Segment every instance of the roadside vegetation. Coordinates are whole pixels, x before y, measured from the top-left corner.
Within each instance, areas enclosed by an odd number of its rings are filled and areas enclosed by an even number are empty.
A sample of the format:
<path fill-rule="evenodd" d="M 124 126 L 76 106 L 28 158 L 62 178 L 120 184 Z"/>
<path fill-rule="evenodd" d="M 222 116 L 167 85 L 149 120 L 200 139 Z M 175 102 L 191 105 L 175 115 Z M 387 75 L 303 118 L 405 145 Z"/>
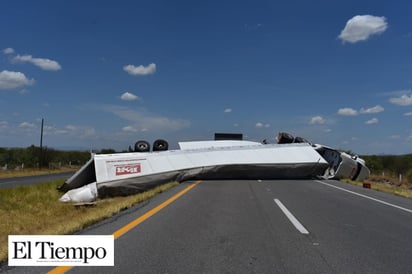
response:
<path fill-rule="evenodd" d="M 8 235 L 54 235 L 71 234 L 104 219 L 114 215 L 136 204 L 149 199 L 157 194 L 162 192 L 178 184 L 177 182 L 173 182 L 159 186 L 146 192 L 126 197 L 118 197 L 99 200 L 94 206 L 81 206 L 77 207 L 72 204 L 61 203 L 58 200 L 63 194 L 55 189 L 63 183 L 63 180 L 56 180 L 56 181 L 27 186 L 22 186 L 0 189 L 0 214 L 1 218 L 0 233 L 0 262 L 7 260 Z"/>
<path fill-rule="evenodd" d="M 68 151 L 56 150 L 45 147 L 41 148 L 33 145 L 26 148 L 4 148 L 0 147 L 0 178 L 8 178 L 26 176 L 30 176 L 47 174 L 69 172 L 75 172 L 91 158 L 91 153 L 88 151 Z M 103 149 L 93 153 L 117 153 L 112 149 Z"/>
<path fill-rule="evenodd" d="M 371 171 L 372 175 L 380 176 L 390 178 L 397 178 L 400 183 L 412 183 L 412 154 L 407 154 L 405 155 L 376 155 L 360 156 L 365 160 L 367 165 Z"/>
<path fill-rule="evenodd" d="M 33 145 L 26 148 L 0 148 L 0 169 L 4 171 L 9 170 L 21 170 L 33 168 L 41 169 L 46 168 L 50 169 L 59 168 L 66 166 L 76 166 L 82 165 L 90 159 L 90 152 L 84 151 L 62 151 L 44 147 L 42 149 Z"/>
<path fill-rule="evenodd" d="M 370 185 L 372 189 L 393 194 L 404 197 L 412 198 L 412 154 L 405 155 L 383 155 L 361 156 L 365 161 L 371 171 L 371 175 L 364 181 Z M 350 183 L 363 186 L 363 183 L 355 182 L 350 182 Z"/>

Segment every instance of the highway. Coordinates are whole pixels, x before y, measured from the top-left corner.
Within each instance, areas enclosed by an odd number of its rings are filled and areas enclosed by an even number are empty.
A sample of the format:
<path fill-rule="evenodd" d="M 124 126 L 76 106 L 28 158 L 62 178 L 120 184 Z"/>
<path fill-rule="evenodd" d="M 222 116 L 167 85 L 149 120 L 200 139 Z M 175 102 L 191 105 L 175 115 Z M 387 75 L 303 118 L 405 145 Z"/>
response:
<path fill-rule="evenodd" d="M 292 181 L 273 180 L 267 181 L 249 181 L 202 181 L 196 185 L 186 182 L 118 215 L 81 232 L 86 235 L 112 234 L 189 186 L 193 188 L 147 219 L 118 237 L 115 241 L 115 267 L 73 267 L 67 273 L 292 273 L 412 273 L 412 200 L 353 186 L 337 181 L 306 180 Z M 2 270 L 11 273 L 44 273 L 51 270 L 62 270 L 51 267 L 15 267 Z"/>
<path fill-rule="evenodd" d="M 6 188 L 19 186 L 36 184 L 39 183 L 50 181 L 61 179 L 68 179 L 72 174 L 73 176 L 74 172 L 63 172 L 65 173 L 47 174 L 42 175 L 26 176 L 19 177 L 5 178 L 0 178 L 0 188 Z"/>

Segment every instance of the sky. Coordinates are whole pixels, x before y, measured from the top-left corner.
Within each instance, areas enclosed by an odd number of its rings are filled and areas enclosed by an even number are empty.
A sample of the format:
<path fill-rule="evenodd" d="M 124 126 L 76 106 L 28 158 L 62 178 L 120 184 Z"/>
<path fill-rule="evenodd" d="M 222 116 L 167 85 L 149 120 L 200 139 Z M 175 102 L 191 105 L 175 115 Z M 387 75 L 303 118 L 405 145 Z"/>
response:
<path fill-rule="evenodd" d="M 0 2 L 0 147 L 40 146 L 41 124 L 44 118 L 43 146 L 58 149 L 98 149 L 111 148 L 121 152 L 139 140 L 166 139 L 171 148 L 176 148 L 179 141 L 211 140 L 216 132 L 242 133 L 246 140 L 276 142 L 277 132 L 288 132 L 317 143 L 363 155 L 382 154 L 404 154 L 412 152 L 412 1 L 351 0 L 341 1 L 319 0 L 255 1 L 84 1 L 76 0 L 30 1 L 15 0 Z"/>

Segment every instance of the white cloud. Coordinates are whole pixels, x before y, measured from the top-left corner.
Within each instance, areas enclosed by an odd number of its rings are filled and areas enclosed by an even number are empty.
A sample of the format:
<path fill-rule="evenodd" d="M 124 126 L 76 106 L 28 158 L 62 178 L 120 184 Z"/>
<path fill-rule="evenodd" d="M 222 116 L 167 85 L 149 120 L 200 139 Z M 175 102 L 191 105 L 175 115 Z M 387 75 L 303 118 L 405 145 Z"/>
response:
<path fill-rule="evenodd" d="M 404 113 L 404 116 L 412 116 L 412 112 L 406 112 L 408 113 Z"/>
<path fill-rule="evenodd" d="M 13 48 L 5 48 L 4 50 L 3 48 L 3 53 L 6 54 L 13 54 L 15 52 Z"/>
<path fill-rule="evenodd" d="M 358 115 L 358 111 L 351 108 L 342 108 L 340 109 L 339 109 L 337 113 L 340 115 L 347 116 L 354 116 Z"/>
<path fill-rule="evenodd" d="M 19 124 L 19 127 L 22 128 L 35 128 L 36 126 L 32 123 L 27 122 L 23 122 Z"/>
<path fill-rule="evenodd" d="M 224 113 L 231 113 L 232 111 L 232 109 L 230 108 L 226 108 L 224 111 Z"/>
<path fill-rule="evenodd" d="M 121 98 L 121 100 L 127 101 L 131 101 L 138 100 L 139 98 L 139 97 L 131 93 L 127 92 L 126 92 L 122 94 L 120 98 Z"/>
<path fill-rule="evenodd" d="M 98 108 L 104 111 L 111 113 L 131 123 L 131 127 L 140 128 L 152 131 L 159 130 L 178 130 L 190 126 L 190 122 L 187 120 L 170 118 L 148 113 L 144 111 L 139 111 L 135 110 L 125 107 L 113 105 L 103 105 Z"/>
<path fill-rule="evenodd" d="M 384 108 L 382 106 L 378 105 L 374 107 L 372 107 L 367 109 L 361 108 L 360 113 L 365 114 L 370 114 L 382 112 L 384 111 Z"/>
<path fill-rule="evenodd" d="M 28 79 L 23 73 L 19 72 L 9 71 L 5 70 L 1 72 L 0 73 L 0 89 L 12 89 L 26 86 L 34 84 L 34 79 Z"/>
<path fill-rule="evenodd" d="M 132 126 L 126 126 L 122 128 L 122 131 L 126 132 L 130 132 L 134 133 L 138 132 L 138 129 Z"/>
<path fill-rule="evenodd" d="M 262 122 L 257 122 L 255 125 L 256 128 L 269 128 L 270 126 L 270 124 L 266 123 L 267 124 L 260 123 Z"/>
<path fill-rule="evenodd" d="M 347 116 L 356 116 L 360 114 L 372 114 L 379 113 L 384 111 L 384 109 L 382 106 L 378 105 L 375 106 L 370 108 L 364 109 L 366 108 L 362 108 L 358 111 L 352 108 L 343 108 L 339 109 L 337 113 L 338 115 Z"/>
<path fill-rule="evenodd" d="M 61 129 L 53 126 L 47 125 L 45 125 L 44 128 L 44 134 L 47 135 L 68 135 L 73 131 L 66 128 Z"/>
<path fill-rule="evenodd" d="M 370 36 L 382 33 L 387 29 L 388 25 L 385 17 L 381 17 L 369 15 L 357 15 L 347 21 L 345 28 L 341 32 L 338 38 L 345 42 L 354 43 L 367 40 Z"/>
<path fill-rule="evenodd" d="M 59 63 L 53 60 L 48 59 L 44 58 L 35 58 L 30 55 L 26 55 L 20 56 L 22 55 L 18 55 L 12 59 L 14 60 L 12 61 L 19 62 L 28 62 L 44 70 L 52 71 L 56 71 L 61 69 L 61 67 Z"/>
<path fill-rule="evenodd" d="M 367 124 L 376 124 L 380 121 L 376 118 L 373 118 L 365 122 Z"/>
<path fill-rule="evenodd" d="M 389 101 L 394 104 L 402 106 L 408 106 L 412 105 L 412 94 L 410 95 L 406 95 L 406 94 L 399 97 L 390 98 L 390 100 Z"/>
<path fill-rule="evenodd" d="M 313 117 L 312 117 L 309 123 L 310 125 L 314 125 L 319 124 L 317 125 L 325 124 L 326 120 L 323 117 L 319 116 L 315 116 Z"/>
<path fill-rule="evenodd" d="M 77 127 L 73 125 L 69 125 L 65 126 L 66 129 L 72 131 L 78 130 L 77 129 Z"/>
<path fill-rule="evenodd" d="M 44 131 L 46 135 L 61 135 L 68 136 L 78 138 L 83 138 L 87 137 L 96 136 L 96 132 L 94 128 L 93 127 L 83 126 L 67 125 L 61 128 L 53 126 L 47 125 L 45 126 L 44 127 Z"/>
<path fill-rule="evenodd" d="M 156 64 L 152 63 L 145 67 L 142 65 L 136 67 L 136 66 L 130 64 L 123 67 L 124 71 L 132 75 L 137 75 L 142 76 L 146 75 L 153 74 L 156 72 Z"/>
<path fill-rule="evenodd" d="M 122 128 L 122 131 L 128 133 L 130 133 L 145 132 L 150 131 L 146 128 L 142 128 L 140 129 L 135 126 L 126 126 Z"/>

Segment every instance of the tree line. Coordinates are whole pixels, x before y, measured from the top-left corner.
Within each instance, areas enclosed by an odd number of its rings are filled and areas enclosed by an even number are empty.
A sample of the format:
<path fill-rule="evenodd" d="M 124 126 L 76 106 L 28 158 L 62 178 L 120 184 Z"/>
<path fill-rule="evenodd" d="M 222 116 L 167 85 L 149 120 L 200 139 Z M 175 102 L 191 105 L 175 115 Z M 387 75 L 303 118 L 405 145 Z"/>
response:
<path fill-rule="evenodd" d="M 80 166 L 86 163 L 91 157 L 91 153 L 87 151 L 67 151 L 57 150 L 46 147 L 41 148 L 33 145 L 26 148 L 0 148 L 0 166 L 3 170 L 7 169 L 24 168 L 55 168 L 65 166 Z M 98 153 L 114 153 L 114 149 L 104 149 Z"/>
<path fill-rule="evenodd" d="M 366 164 L 371 171 L 371 173 L 375 175 L 379 175 L 383 174 L 394 177 L 401 175 L 408 179 L 408 181 L 412 183 L 412 154 L 408 154 L 404 155 L 375 155 L 361 156 L 366 162 Z"/>

